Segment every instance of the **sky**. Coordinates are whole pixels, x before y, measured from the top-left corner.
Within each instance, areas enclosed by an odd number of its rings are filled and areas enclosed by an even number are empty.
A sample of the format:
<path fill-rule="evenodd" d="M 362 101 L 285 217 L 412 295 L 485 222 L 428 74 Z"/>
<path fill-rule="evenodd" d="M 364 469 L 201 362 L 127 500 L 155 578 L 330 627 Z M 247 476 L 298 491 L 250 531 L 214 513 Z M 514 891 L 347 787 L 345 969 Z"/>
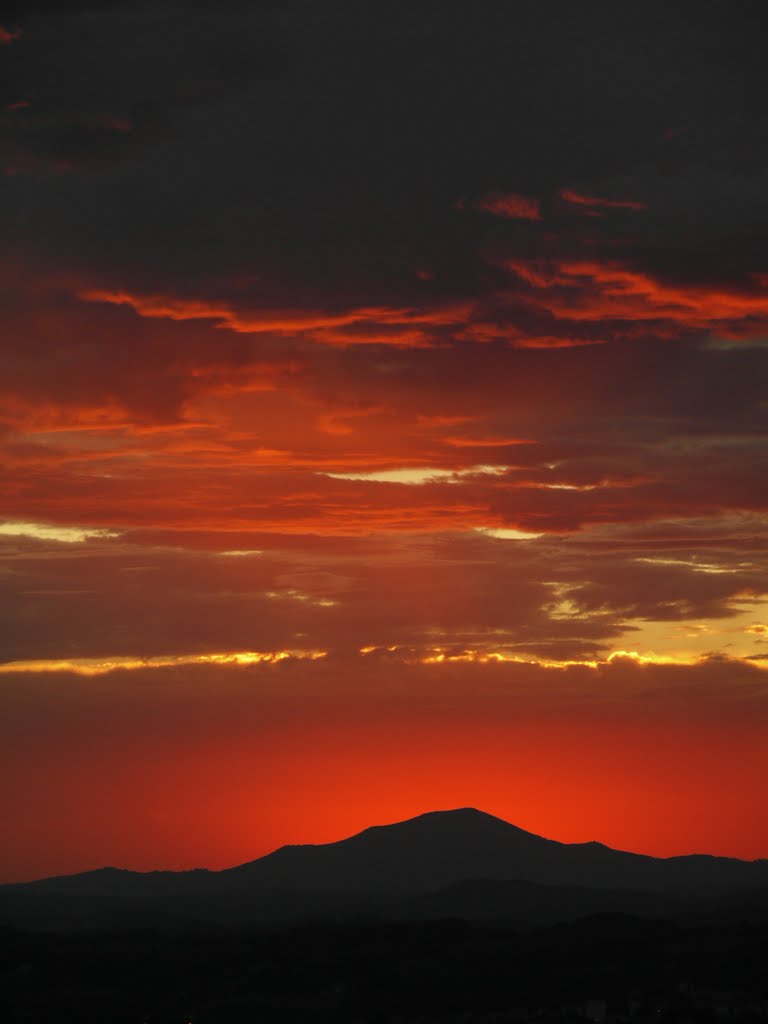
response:
<path fill-rule="evenodd" d="M 45 3 L 6 4 L 0 26 L 0 676 L 1 882 L 116 865 L 136 869 L 232 866 L 289 842 L 324 842 L 440 807 L 475 806 L 555 840 L 590 841 L 661 856 L 694 852 L 768 858 L 768 142 L 763 101 L 768 88 L 760 5 L 390 0 Z"/>

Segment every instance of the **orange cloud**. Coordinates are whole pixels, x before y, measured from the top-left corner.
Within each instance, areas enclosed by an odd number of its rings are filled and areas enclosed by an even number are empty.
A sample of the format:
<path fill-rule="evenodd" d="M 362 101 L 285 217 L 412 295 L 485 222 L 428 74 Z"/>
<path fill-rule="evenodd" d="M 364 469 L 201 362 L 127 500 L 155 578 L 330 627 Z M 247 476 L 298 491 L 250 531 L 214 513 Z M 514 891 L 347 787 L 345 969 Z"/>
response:
<path fill-rule="evenodd" d="M 538 199 L 514 193 L 507 193 L 493 192 L 476 201 L 475 208 L 482 211 L 490 213 L 503 218 L 529 220 L 537 221 L 541 219 L 540 205 Z"/>
<path fill-rule="evenodd" d="M 358 321 L 340 328 L 329 327 L 316 329 L 312 333 L 313 340 L 330 345 L 345 347 L 356 345 L 385 345 L 390 347 L 407 349 L 431 347 L 436 343 L 427 331 L 420 329 L 395 325 L 388 327 L 380 323 L 367 324 Z"/>
<path fill-rule="evenodd" d="M 550 335 L 544 336 L 522 336 L 511 339 L 510 343 L 513 347 L 523 349 L 553 349 L 583 347 L 606 344 L 609 339 L 603 338 L 581 338 Z"/>
<path fill-rule="evenodd" d="M 314 310 L 268 308 L 238 311 L 224 304 L 164 296 L 142 296 L 123 291 L 88 289 L 78 292 L 81 301 L 129 306 L 142 317 L 177 320 L 214 320 L 218 325 L 238 333 L 293 335 L 307 335 L 322 343 L 333 345 L 375 344 L 408 347 L 414 344 L 422 348 L 427 342 L 424 332 L 413 327 L 441 327 L 463 322 L 471 315 L 472 304 L 459 303 L 433 308 L 375 306 L 371 307 L 358 307 L 337 312 Z M 341 332 L 339 328 L 348 328 L 349 332 Z"/>
<path fill-rule="evenodd" d="M 478 438 L 458 436 L 451 436 L 443 439 L 443 443 L 452 447 L 506 447 L 512 445 L 516 445 L 535 444 L 533 440 L 525 438 L 509 437 L 484 437 Z"/>
<path fill-rule="evenodd" d="M 591 196 L 579 193 L 569 188 L 563 188 L 558 193 L 559 197 L 570 204 L 585 208 L 589 211 L 595 212 L 599 209 L 625 209 L 635 211 L 643 211 L 647 209 L 647 204 L 641 201 L 633 200 L 616 200 L 600 197 Z"/>
<path fill-rule="evenodd" d="M 629 269 L 617 263 L 602 263 L 595 261 L 558 261 L 549 265 L 518 260 L 508 262 L 507 267 L 542 295 L 531 294 L 529 301 L 540 306 L 559 318 L 577 321 L 595 321 L 615 319 L 632 321 L 669 320 L 684 327 L 705 328 L 731 322 L 768 316 L 768 294 L 755 290 L 699 286 L 667 285 L 655 279 L 649 274 Z"/>

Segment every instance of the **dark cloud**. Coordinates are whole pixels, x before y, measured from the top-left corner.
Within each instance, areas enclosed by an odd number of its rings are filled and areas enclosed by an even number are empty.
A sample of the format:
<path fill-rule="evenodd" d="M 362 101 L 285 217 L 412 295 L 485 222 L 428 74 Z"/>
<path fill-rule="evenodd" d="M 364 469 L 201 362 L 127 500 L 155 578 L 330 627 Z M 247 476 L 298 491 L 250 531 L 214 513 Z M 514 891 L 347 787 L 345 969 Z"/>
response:
<path fill-rule="evenodd" d="M 617 194 L 609 181 L 623 177 L 630 197 L 650 204 L 641 232 L 663 231 L 680 205 L 655 206 L 647 178 L 662 175 L 669 189 L 692 173 L 704 174 L 696 188 L 682 187 L 689 207 L 707 206 L 709 226 L 692 224 L 693 235 L 709 230 L 723 204 L 705 176 L 705 163 L 692 157 L 684 174 L 663 171 L 670 120 L 695 135 L 690 113 L 707 110 L 707 125 L 730 125 L 737 109 L 746 119 L 755 107 L 755 77 L 764 73 L 746 23 L 729 24 L 720 44 L 705 20 L 685 24 L 673 11 L 637 16 L 631 34 L 606 4 L 578 12 L 556 3 L 557 32 L 540 6 L 487 3 L 474 7 L 426 3 L 389 5 L 385 16 L 375 6 L 298 4 L 261 9 L 197 6 L 183 19 L 173 5 L 78 13 L 64 20 L 41 11 L 13 56 L 15 89 L 8 102 L 28 97 L 32 105 L 6 126 L 6 161 L 43 176 L 23 228 L 41 256 L 52 245 L 89 273 L 109 268 L 113 286 L 160 274 L 177 288 L 199 288 L 214 270 L 258 274 L 260 295 L 274 303 L 299 287 L 304 295 L 338 289 L 394 302 L 414 290 L 416 270 L 431 272 L 428 291 L 476 291 L 483 281 L 476 254 L 486 241 L 518 230 L 518 221 L 494 226 L 481 216 L 463 216 L 454 207 L 461 197 L 519 193 L 547 205 L 560 189 L 578 184 L 587 195 Z M 105 186 L 90 177 L 106 161 L 121 168 Z M 597 237 L 610 241 L 613 219 L 603 218 Z M 724 160 L 735 149 L 712 142 Z M 120 120 L 133 128 L 122 133 L 110 127 Z"/>

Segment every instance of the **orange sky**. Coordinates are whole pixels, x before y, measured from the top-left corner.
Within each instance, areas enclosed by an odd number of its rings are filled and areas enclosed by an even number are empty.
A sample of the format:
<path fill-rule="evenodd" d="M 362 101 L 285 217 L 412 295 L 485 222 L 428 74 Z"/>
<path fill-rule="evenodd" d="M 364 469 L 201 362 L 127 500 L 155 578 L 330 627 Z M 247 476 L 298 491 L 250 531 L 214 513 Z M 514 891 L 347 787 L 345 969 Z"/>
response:
<path fill-rule="evenodd" d="M 223 867 L 287 842 L 334 840 L 366 826 L 441 807 L 474 805 L 543 835 L 664 855 L 694 851 L 768 857 L 764 788 L 768 705 L 768 405 L 768 195 L 762 137 L 765 61 L 748 27 L 638 20 L 632 40 L 613 16 L 512 17 L 506 5 L 466 18 L 447 10 L 437 23 L 427 2 L 353 12 L 341 4 L 235 5 L 184 12 L 173 2 L 132 12 L 117 2 L 97 16 L 85 3 L 57 13 L 40 4 L 0 30 L 0 215 L 10 243 L 0 261 L 0 644 L 1 814 L 11 830 L 0 859 L 0 881 L 99 867 Z M 726 30 L 733 49 L 713 57 L 708 42 Z"/>

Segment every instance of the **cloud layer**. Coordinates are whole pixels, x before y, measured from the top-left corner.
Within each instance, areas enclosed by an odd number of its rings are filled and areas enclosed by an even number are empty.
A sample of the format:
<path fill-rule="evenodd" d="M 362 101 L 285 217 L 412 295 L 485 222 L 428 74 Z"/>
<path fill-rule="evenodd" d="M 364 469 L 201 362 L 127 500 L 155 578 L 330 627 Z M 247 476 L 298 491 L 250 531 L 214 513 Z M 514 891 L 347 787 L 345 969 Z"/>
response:
<path fill-rule="evenodd" d="M 115 823 L 111 847 L 86 820 L 100 805 L 90 772 L 118 779 L 157 859 L 182 864 L 173 836 L 197 787 L 226 839 L 197 855 L 222 864 L 281 840 L 322 834 L 441 803 L 475 803 L 548 833 L 582 834 L 558 807 L 555 782 L 538 787 L 545 813 L 512 782 L 522 760 L 470 762 L 487 740 L 498 753 L 507 734 L 557 781 L 601 751 L 581 782 L 606 794 L 576 801 L 595 838 L 610 839 L 612 758 L 623 758 L 605 722 L 631 749 L 621 775 L 631 793 L 642 749 L 677 742 L 692 765 L 690 777 L 670 763 L 642 790 L 643 813 L 614 832 L 618 843 L 679 853 L 729 834 L 719 851 L 768 855 L 768 835 L 735 827 L 732 807 L 755 811 L 761 797 L 749 775 L 727 769 L 764 719 L 768 656 L 768 149 L 763 128 L 766 63 L 750 18 L 703 10 L 694 24 L 659 4 L 636 11 L 630 33 L 622 13 L 607 5 L 405 2 L 379 5 L 293 3 L 16 4 L 0 27 L 0 217 L 8 244 L 0 261 L 0 591 L 0 701 L 21 714 L 28 752 L 14 764 L 13 808 L 36 806 L 56 749 L 66 767 L 68 822 L 51 806 L 16 835 L 5 870 L 13 878 L 57 868 L 40 850 L 69 835 L 61 869 L 138 855 Z M 244 762 L 255 789 L 231 780 L 229 710 L 206 732 L 204 713 L 190 725 L 212 774 L 184 789 L 192 742 L 173 730 L 171 709 L 210 708 L 229 691 L 264 755 Z M 372 786 L 366 795 L 330 771 L 323 830 L 298 792 L 331 737 Z M 135 689 L 141 695 L 122 740 L 78 759 L 76 748 L 103 710 Z M 654 817 L 671 784 L 700 815 L 675 836 Z M 406 806 L 385 779 L 386 745 L 419 796 Z M 255 803 L 264 813 L 263 831 L 238 838 L 232 821 Z M 711 776 L 703 737 L 722 737 L 721 782 Z M 146 778 L 166 779 L 166 803 L 148 812 Z M 386 706 L 380 753 L 367 761 L 365 741 Z M 144 727 L 153 755 L 131 787 Z M 467 753 L 458 723 L 438 708 L 461 708 Z"/>

